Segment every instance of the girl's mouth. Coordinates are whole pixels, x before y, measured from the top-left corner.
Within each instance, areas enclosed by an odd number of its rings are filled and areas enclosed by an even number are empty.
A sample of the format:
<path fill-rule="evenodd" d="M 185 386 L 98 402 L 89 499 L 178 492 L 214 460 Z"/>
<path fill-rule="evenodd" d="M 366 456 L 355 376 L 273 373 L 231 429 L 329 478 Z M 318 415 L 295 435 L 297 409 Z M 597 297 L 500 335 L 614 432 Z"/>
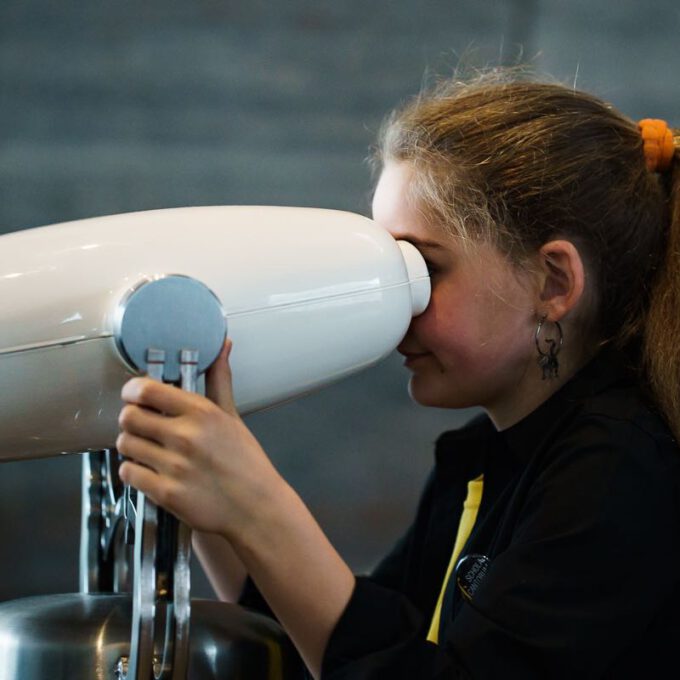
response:
<path fill-rule="evenodd" d="M 427 357 L 431 354 L 428 352 L 401 352 L 404 357 L 405 357 L 404 364 L 405 367 L 410 368 L 422 359 Z"/>

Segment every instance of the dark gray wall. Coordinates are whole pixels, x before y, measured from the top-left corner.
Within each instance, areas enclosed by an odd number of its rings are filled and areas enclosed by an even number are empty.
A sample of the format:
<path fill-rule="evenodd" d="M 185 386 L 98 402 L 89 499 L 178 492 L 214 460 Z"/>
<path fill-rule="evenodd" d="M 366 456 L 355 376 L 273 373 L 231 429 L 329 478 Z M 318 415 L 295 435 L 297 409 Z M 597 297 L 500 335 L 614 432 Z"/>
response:
<path fill-rule="evenodd" d="M 43 0 L 2 0 L 0 7 L 0 233 L 62 221 L 118 212 L 173 206 L 246 203 L 320 206 L 368 212 L 370 177 L 363 161 L 384 112 L 418 89 L 427 72 L 446 72 L 463 56 L 473 64 L 516 62 L 519 56 L 561 79 L 600 94 L 634 117 L 664 117 L 677 123 L 680 11 L 677 0 L 507 0 L 374 0 L 310 1 L 124 0 L 68 3 Z M 468 415 L 416 408 L 408 399 L 399 357 L 391 357 L 381 365 L 320 393 L 248 419 L 279 468 L 300 492 L 347 559 L 358 569 L 369 567 L 405 527 L 430 462 L 432 441 L 442 429 L 456 425 Z M 80 462 L 76 457 L 0 465 L 0 599 L 76 589 Z M 205 582 L 198 576 L 195 591 L 207 594 Z"/>

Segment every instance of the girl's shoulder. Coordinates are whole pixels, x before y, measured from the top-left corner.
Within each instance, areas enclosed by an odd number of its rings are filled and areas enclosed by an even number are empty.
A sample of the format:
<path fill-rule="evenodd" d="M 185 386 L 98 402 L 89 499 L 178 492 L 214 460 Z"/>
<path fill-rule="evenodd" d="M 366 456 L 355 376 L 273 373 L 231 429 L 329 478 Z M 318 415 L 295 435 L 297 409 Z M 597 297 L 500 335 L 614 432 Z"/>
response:
<path fill-rule="evenodd" d="M 533 413 L 504 434 L 506 446 L 533 478 L 566 475 L 576 483 L 580 477 L 584 483 L 599 478 L 605 483 L 617 483 L 624 478 L 646 480 L 649 487 L 680 488 L 680 448 L 638 374 L 621 355 L 613 351 L 604 351 L 568 383 Z"/>

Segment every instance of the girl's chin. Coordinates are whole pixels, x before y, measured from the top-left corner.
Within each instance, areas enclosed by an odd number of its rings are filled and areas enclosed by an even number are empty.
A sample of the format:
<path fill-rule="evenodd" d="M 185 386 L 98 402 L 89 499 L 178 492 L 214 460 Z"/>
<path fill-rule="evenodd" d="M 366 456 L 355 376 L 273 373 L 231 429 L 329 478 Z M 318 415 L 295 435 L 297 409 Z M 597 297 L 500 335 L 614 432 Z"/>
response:
<path fill-rule="evenodd" d="M 436 380 L 436 376 L 428 376 L 415 374 L 410 377 L 408 388 L 408 392 L 411 399 L 421 406 L 438 408 L 453 409 L 468 408 L 478 405 L 473 403 L 474 399 L 466 398 L 464 394 L 452 393 L 450 385 L 443 385 Z"/>
<path fill-rule="evenodd" d="M 412 375 L 409 381 L 408 390 L 410 398 L 419 405 L 433 407 L 446 407 L 438 397 L 437 391 L 432 389 L 432 386 L 428 384 L 428 380 L 422 376 L 416 375 Z"/>

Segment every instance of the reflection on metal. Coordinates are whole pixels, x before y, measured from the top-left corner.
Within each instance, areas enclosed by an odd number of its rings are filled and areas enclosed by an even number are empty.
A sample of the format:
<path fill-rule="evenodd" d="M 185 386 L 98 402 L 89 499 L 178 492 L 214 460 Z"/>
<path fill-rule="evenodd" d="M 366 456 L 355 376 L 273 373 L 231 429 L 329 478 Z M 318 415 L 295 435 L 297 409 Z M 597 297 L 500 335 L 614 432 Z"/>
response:
<path fill-rule="evenodd" d="M 117 473 L 122 459 L 114 449 L 83 453 L 80 567 L 80 593 L 31 598 L 0 604 L 0 680 L 43 680 L 50 677 L 78 680 L 206 680 L 214 679 L 285 680 L 302 676 L 302 665 L 292 645 L 275 622 L 234 605 L 190 599 L 191 529 L 140 493 L 122 484 Z M 217 358 L 227 331 L 219 302 L 207 288 L 194 279 L 172 276 L 144 282 L 129 291 L 120 307 L 116 345 L 132 368 L 155 379 L 178 384 L 184 390 L 196 392 L 199 375 Z"/>
<path fill-rule="evenodd" d="M 129 658 L 125 656 L 120 658 L 115 667 L 115 674 L 116 680 L 121 680 L 127 677 L 128 670 L 128 666 Z"/>
<path fill-rule="evenodd" d="M 125 676 L 125 660 L 130 654 L 130 623 L 133 605 L 130 596 L 125 594 L 86 594 L 75 593 L 25 598 L 0 604 L 0 678 L 6 680 L 129 680 L 130 675 Z M 195 598 L 192 603 L 192 628 L 188 664 L 188 679 L 193 680 L 290 680 L 304 677 L 301 663 L 292 645 L 277 624 L 268 618 L 234 605 Z M 156 652 L 156 671 L 160 670 L 159 665 L 160 653 Z"/>
<path fill-rule="evenodd" d="M 129 669 L 129 657 L 123 655 L 119 660 L 115 667 L 115 672 L 116 680 L 127 680 Z M 157 677 L 161 672 L 161 664 L 157 657 L 154 657 L 153 668 L 154 676 Z"/>

